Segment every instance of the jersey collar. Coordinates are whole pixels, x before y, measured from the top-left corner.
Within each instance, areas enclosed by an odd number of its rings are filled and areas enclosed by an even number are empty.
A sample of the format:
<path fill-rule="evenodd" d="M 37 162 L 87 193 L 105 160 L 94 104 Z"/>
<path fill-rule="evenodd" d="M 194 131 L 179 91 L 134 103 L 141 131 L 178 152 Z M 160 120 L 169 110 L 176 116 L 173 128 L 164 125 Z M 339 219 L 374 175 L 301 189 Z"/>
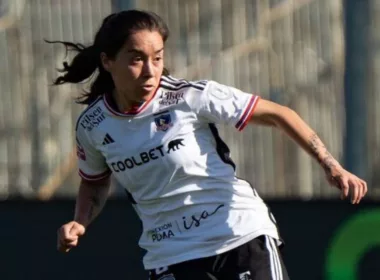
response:
<path fill-rule="evenodd" d="M 154 98 L 155 97 L 157 92 L 160 87 L 158 86 L 156 90 L 150 99 L 144 102 L 143 102 L 137 106 L 132 108 L 129 110 L 125 112 L 121 112 L 119 111 L 114 99 L 110 93 L 107 93 L 103 95 L 103 100 L 106 107 L 111 113 L 117 116 L 125 117 L 130 116 L 134 116 L 142 112 L 150 103 Z"/>

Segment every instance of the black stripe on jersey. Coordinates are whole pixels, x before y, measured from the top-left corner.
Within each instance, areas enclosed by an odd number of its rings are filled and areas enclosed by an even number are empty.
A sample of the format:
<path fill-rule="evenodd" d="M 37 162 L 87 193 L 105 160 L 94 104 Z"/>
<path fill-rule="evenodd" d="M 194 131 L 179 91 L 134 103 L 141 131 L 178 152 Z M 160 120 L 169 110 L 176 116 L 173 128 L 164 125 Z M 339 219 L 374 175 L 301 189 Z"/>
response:
<path fill-rule="evenodd" d="M 103 145 L 104 145 L 108 144 L 113 143 L 115 142 L 111 136 L 107 133 L 102 144 Z"/>
<path fill-rule="evenodd" d="M 159 87 L 169 90 L 176 91 L 181 89 L 186 88 L 192 87 L 201 91 L 203 91 L 205 87 L 204 85 L 185 84 L 184 84 L 180 86 L 177 86 L 166 83 L 164 85 L 162 80 Z"/>
<path fill-rule="evenodd" d="M 281 240 L 281 245 L 279 247 L 280 249 L 285 246 L 285 242 L 281 235 L 278 224 L 277 223 L 271 210 L 267 203 L 264 203 L 266 206 L 268 210 L 268 214 L 270 219 L 275 226 L 276 227 L 279 238 L 280 242 Z"/>
<path fill-rule="evenodd" d="M 198 89 L 203 90 L 205 86 L 204 84 L 196 83 L 192 82 L 188 82 L 174 83 L 172 81 L 168 80 L 161 80 L 161 82 L 160 84 L 164 86 L 169 87 L 172 89 L 181 88 L 187 86 L 192 86 Z"/>
<path fill-rule="evenodd" d="M 153 116 L 158 116 L 162 114 L 169 113 L 169 110 L 163 110 L 165 111 L 161 111 L 157 113 L 153 114 Z"/>
<path fill-rule="evenodd" d="M 162 79 L 167 82 L 169 83 L 178 84 L 188 83 L 188 81 L 184 79 L 178 79 L 171 76 L 162 76 Z"/>
<path fill-rule="evenodd" d="M 161 78 L 161 83 L 163 82 L 172 86 L 178 87 L 184 85 L 188 85 L 189 83 L 188 81 L 183 79 L 182 80 L 171 78 L 173 77 L 166 76 Z"/>
<path fill-rule="evenodd" d="M 76 123 L 75 130 L 76 131 L 77 131 L 81 118 L 93 107 L 102 99 L 102 96 L 100 96 L 90 104 L 85 109 L 79 116 Z"/>
<path fill-rule="evenodd" d="M 134 204 L 138 204 L 137 203 L 130 192 L 129 191 L 125 189 L 125 191 L 127 195 L 128 200 L 133 204 L 136 205 Z"/>
<path fill-rule="evenodd" d="M 236 166 L 230 156 L 230 150 L 226 143 L 222 140 L 220 136 L 216 126 L 212 122 L 211 124 L 210 122 L 209 127 L 215 139 L 216 143 L 216 149 L 218 154 L 223 162 L 232 166 L 234 170 L 236 170 Z"/>
<path fill-rule="evenodd" d="M 166 82 L 173 84 L 185 84 L 183 83 L 190 84 L 199 84 L 206 85 L 208 81 L 208 80 L 190 81 L 189 81 L 185 79 L 181 79 L 175 78 L 171 76 L 162 76 L 163 80 Z"/>
<path fill-rule="evenodd" d="M 199 90 L 203 91 L 207 82 L 207 81 L 194 82 L 190 82 L 185 80 L 176 80 L 170 77 L 171 78 L 164 76 L 161 79 L 161 84 L 160 82 L 161 87 L 166 88 L 170 90 L 177 90 L 186 87 L 193 87 Z"/>
<path fill-rule="evenodd" d="M 114 143 L 114 141 L 111 136 L 107 133 L 105 137 L 105 140 L 106 138 L 109 143 Z"/>

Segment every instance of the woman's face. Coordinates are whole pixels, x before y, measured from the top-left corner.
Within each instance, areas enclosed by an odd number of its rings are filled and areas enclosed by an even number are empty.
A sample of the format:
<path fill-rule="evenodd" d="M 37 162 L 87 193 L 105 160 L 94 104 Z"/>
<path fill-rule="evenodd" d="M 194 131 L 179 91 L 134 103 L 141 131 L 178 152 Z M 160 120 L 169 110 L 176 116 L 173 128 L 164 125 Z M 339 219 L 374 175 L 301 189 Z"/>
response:
<path fill-rule="evenodd" d="M 164 66 L 163 55 L 164 57 L 164 43 L 161 35 L 157 31 L 141 30 L 131 34 L 126 42 L 113 59 L 108 58 L 103 52 L 101 56 L 103 67 L 110 72 L 114 81 L 117 92 L 124 95 L 124 97 L 134 103 L 148 100 L 153 95 L 159 84 Z"/>

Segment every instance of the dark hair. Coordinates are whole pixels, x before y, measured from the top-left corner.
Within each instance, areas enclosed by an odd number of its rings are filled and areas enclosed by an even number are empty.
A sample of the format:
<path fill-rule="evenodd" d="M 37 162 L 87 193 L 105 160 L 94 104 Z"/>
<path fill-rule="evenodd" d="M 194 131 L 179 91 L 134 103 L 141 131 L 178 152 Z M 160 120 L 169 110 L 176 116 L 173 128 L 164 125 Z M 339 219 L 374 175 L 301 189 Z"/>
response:
<path fill-rule="evenodd" d="M 104 52 L 109 58 L 113 59 L 129 37 L 131 33 L 142 30 L 158 31 L 165 43 L 169 35 L 168 27 L 160 17 L 154 13 L 150 12 L 135 10 L 128 10 L 112 14 L 106 17 L 103 21 L 101 26 L 97 32 L 94 39 L 93 45 L 86 47 L 82 44 L 63 41 L 50 41 L 44 40 L 48 43 L 60 43 L 64 45 L 66 49 L 66 54 L 69 50 L 78 52 L 70 63 L 63 62 L 63 69 L 58 69 L 58 71 L 64 74 L 55 79 L 53 85 L 60 85 L 66 83 L 80 83 L 92 77 L 97 69 L 98 71 L 96 78 L 91 84 L 90 91 L 77 98 L 77 102 L 81 104 L 89 104 L 97 98 L 107 92 L 111 92 L 115 86 L 111 74 L 104 69 L 100 60 L 100 53 Z M 168 70 L 164 68 L 163 75 L 169 75 Z"/>

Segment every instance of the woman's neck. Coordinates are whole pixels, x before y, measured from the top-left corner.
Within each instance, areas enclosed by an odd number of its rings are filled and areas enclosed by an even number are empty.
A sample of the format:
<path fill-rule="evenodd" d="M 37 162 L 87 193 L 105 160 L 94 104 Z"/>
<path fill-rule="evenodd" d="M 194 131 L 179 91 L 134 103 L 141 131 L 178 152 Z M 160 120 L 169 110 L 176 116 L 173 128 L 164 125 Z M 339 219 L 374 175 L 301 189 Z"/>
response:
<path fill-rule="evenodd" d="M 112 95 L 118 110 L 121 112 L 125 112 L 130 111 L 133 107 L 137 105 L 137 103 L 127 98 L 128 94 L 118 91 L 115 88 L 112 93 Z"/>

